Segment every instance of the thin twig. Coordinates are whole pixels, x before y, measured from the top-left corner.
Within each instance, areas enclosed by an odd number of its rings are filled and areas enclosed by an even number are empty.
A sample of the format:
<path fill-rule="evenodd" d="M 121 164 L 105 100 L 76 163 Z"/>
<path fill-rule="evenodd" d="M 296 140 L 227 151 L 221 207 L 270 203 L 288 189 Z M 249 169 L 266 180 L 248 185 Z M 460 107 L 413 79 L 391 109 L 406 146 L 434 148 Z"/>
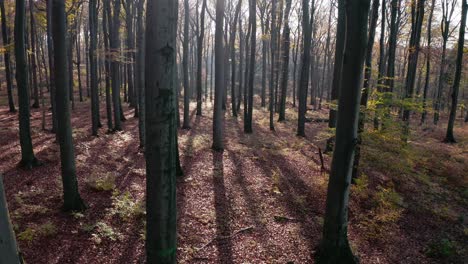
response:
<path fill-rule="evenodd" d="M 227 236 L 218 236 L 213 239 L 207 243 L 205 244 L 201 247 L 196 250 L 199 251 L 212 244 L 214 241 L 227 239 L 236 237 L 238 235 L 241 233 L 254 229 L 254 226 L 250 226 L 239 230 L 232 234 Z"/>

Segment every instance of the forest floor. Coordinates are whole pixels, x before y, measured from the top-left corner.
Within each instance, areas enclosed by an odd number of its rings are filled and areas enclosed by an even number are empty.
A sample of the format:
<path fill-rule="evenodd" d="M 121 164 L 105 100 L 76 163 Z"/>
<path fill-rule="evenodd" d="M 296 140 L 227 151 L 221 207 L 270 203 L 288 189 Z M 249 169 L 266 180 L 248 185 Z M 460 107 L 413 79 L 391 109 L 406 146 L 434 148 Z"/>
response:
<path fill-rule="evenodd" d="M 185 175 L 178 179 L 178 263 L 313 263 L 313 255 L 320 240 L 324 214 L 330 155 L 324 155 L 325 170 L 321 169 L 319 148 L 323 149 L 330 134 L 325 123 L 308 123 L 306 127 L 307 138 L 296 137 L 296 112 L 288 109 L 286 122 L 276 124 L 276 132 L 269 131 L 268 112 L 262 109 L 254 110 L 254 134 L 244 135 L 242 118 L 233 118 L 228 109 L 225 119 L 225 152 L 219 153 L 211 151 L 211 103 L 203 109 L 205 116 L 199 117 L 192 113 L 191 130 L 179 130 L 179 142 L 181 162 Z M 74 131 L 78 180 L 81 194 L 90 208 L 82 213 L 65 213 L 61 211 L 62 197 L 60 174 L 59 151 L 54 134 L 40 129 L 41 115 L 40 110 L 32 110 L 32 134 L 36 157 L 45 164 L 30 171 L 16 168 L 20 158 L 17 115 L 8 113 L 6 107 L 0 107 L 0 170 L 4 175 L 6 193 L 12 219 L 21 250 L 27 263 L 41 264 L 86 263 L 143 263 L 145 258 L 144 249 L 144 216 L 145 168 L 144 155 L 138 147 L 138 121 L 133 116 L 133 111 L 125 107 L 127 120 L 123 125 L 124 131 L 108 135 L 102 127 L 98 138 L 90 135 L 90 110 L 88 102 L 77 103 L 72 116 Z M 456 135 L 460 143 L 451 145 L 441 143 L 444 133 L 443 127 L 426 126 L 414 128 L 410 142 L 405 146 L 393 132 L 365 132 L 362 154 L 362 173 L 351 191 L 349 236 L 352 247 L 363 263 L 464 263 L 468 257 L 468 129 L 457 121 Z M 310 118 L 326 118 L 328 110 L 309 112 Z M 104 109 L 101 123 L 106 124 Z M 50 112 L 46 118 L 50 128 Z"/>

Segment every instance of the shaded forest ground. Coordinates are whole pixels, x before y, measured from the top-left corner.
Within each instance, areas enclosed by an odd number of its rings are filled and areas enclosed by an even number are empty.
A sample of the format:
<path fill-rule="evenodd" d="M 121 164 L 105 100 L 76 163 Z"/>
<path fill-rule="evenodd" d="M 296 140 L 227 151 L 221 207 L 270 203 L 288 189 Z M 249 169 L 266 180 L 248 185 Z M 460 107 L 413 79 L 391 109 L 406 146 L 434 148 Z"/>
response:
<path fill-rule="evenodd" d="M 204 107 L 204 117 L 198 117 L 192 112 L 192 130 L 179 130 L 179 147 L 185 176 L 178 180 L 178 263 L 313 263 L 313 254 L 321 236 L 330 156 L 325 155 L 325 171 L 321 171 L 318 147 L 322 148 L 330 134 L 325 123 L 308 123 L 306 128 L 307 138 L 295 137 L 296 112 L 288 109 L 286 123 L 276 123 L 276 133 L 268 130 L 268 112 L 260 109 L 254 111 L 254 135 L 244 135 L 242 118 L 234 119 L 227 110 L 225 121 L 226 150 L 222 154 L 211 151 L 211 103 Z M 0 107 L 0 171 L 4 174 L 8 203 L 19 243 L 27 263 L 144 263 L 144 208 L 145 174 L 143 153 L 138 149 L 138 123 L 127 106 L 123 133 L 107 134 L 101 129 L 99 138 L 90 137 L 90 116 L 89 103 L 77 103 L 72 117 L 80 191 L 90 208 L 84 213 L 67 214 L 62 212 L 59 150 L 53 134 L 40 129 L 40 110 L 32 110 L 32 132 L 35 152 L 44 165 L 31 171 L 19 170 L 16 166 L 20 158 L 17 115 L 8 113 L 5 106 Z M 349 236 L 353 247 L 364 263 L 462 263 L 467 259 L 468 237 L 468 130 L 457 123 L 456 132 L 459 143 L 453 146 L 441 143 L 445 130 L 429 126 L 414 129 L 409 146 L 402 145 L 396 131 L 365 133 L 362 155 L 362 176 L 352 188 L 351 197 Z M 326 118 L 327 110 L 312 112 L 313 118 Z"/>

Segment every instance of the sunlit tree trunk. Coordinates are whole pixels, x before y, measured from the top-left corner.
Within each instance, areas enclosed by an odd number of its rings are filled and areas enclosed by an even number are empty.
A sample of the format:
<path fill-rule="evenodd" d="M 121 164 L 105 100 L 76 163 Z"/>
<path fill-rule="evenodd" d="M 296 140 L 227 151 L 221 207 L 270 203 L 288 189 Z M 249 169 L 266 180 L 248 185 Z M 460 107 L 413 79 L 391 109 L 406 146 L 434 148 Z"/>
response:
<path fill-rule="evenodd" d="M 462 67 L 464 49 L 465 31 L 467 15 L 468 5 L 467 0 L 463 0 L 462 7 L 462 15 L 459 33 L 458 48 L 457 52 L 456 69 L 451 98 L 452 96 L 452 99 L 449 120 L 445 139 L 444 141 L 448 143 L 456 143 L 453 131 L 456 115 L 458 104 L 458 97 L 460 86 Z"/>
<path fill-rule="evenodd" d="M 55 82 L 57 86 L 56 95 L 58 126 L 58 134 L 60 149 L 61 166 L 64 198 L 64 211 L 83 211 L 86 207 L 80 196 L 78 189 L 78 184 L 76 176 L 75 156 L 70 117 L 69 98 L 68 94 L 69 90 L 68 85 L 68 76 L 66 67 L 56 67 Z M 65 0 L 53 0 L 53 23 L 54 61 L 54 65 L 66 65 L 67 56 L 66 29 Z"/>
<path fill-rule="evenodd" d="M 184 0 L 184 24 L 183 55 L 182 61 L 183 67 L 183 73 L 184 95 L 184 105 L 183 124 L 182 129 L 190 129 L 190 94 L 189 65 L 188 67 L 189 61 L 189 29 L 190 17 L 189 2 L 188 0 Z"/>
<path fill-rule="evenodd" d="M 223 116 L 224 114 L 222 109 L 223 93 L 225 89 L 224 68 L 225 63 L 224 54 L 223 32 L 225 3 L 225 0 L 216 0 L 216 12 L 215 45 L 215 92 L 213 116 L 213 142 L 212 149 L 220 151 L 224 149 L 223 138 Z"/>
<path fill-rule="evenodd" d="M 346 15 L 346 41 L 344 55 L 347 59 L 343 61 L 343 71 L 341 80 L 342 86 L 347 88 L 340 91 L 338 110 L 336 134 L 336 145 L 334 149 L 327 195 L 326 210 L 324 219 L 323 234 L 320 250 L 317 256 L 317 263 L 357 263 L 349 244 L 347 235 L 349 195 L 353 161 L 357 137 L 360 98 L 363 81 L 363 70 L 367 39 L 368 15 L 371 0 L 347 0 L 345 5 Z"/>
<path fill-rule="evenodd" d="M 285 15 L 284 24 L 282 46 L 283 50 L 282 57 L 283 55 L 282 66 L 282 72 L 280 88 L 281 92 L 281 98 L 279 104 L 279 117 L 278 121 L 285 121 L 286 103 L 287 91 L 289 76 L 289 65 L 290 43 L 290 35 L 289 18 L 291 7 L 291 0 L 286 0 L 286 7 L 284 15 Z"/>
<path fill-rule="evenodd" d="M 428 22 L 427 31 L 427 40 L 426 63 L 426 68 L 425 83 L 423 93 L 422 111 L 421 120 L 421 124 L 424 124 L 426 119 L 427 113 L 427 96 L 429 88 L 430 78 L 432 50 L 431 46 L 432 32 L 432 21 L 435 3 L 435 0 L 432 0 L 432 4 L 431 4 Z"/>

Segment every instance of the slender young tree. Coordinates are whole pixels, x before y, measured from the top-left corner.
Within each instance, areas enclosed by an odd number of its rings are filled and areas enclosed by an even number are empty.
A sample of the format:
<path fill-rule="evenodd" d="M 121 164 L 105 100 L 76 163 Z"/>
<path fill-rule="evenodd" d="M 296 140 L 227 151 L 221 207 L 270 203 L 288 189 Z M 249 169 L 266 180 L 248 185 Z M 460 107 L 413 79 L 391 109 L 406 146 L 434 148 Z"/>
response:
<path fill-rule="evenodd" d="M 31 136 L 30 121 L 29 90 L 27 64 L 26 60 L 25 33 L 25 23 L 26 17 L 25 12 L 25 0 L 16 0 L 15 21 L 15 47 L 16 69 L 16 81 L 18 90 L 19 112 L 19 128 L 21 152 L 22 158 L 19 165 L 30 169 L 41 164 L 36 158 L 34 154 Z"/>
<path fill-rule="evenodd" d="M 456 143 L 453 131 L 456 115 L 458 104 L 458 98 L 460 86 L 462 67 L 464 48 L 465 32 L 467 15 L 468 5 L 467 0 L 463 0 L 462 5 L 462 14 L 459 33 L 458 48 L 457 52 L 456 69 L 455 76 L 452 89 L 452 96 L 451 94 L 452 99 L 450 112 L 448 125 L 446 135 L 444 142 L 451 143 Z"/>
<path fill-rule="evenodd" d="M 9 45 L 10 47 L 10 42 L 7 25 L 5 8 L 4 4 L 4 0 L 0 0 L 0 9 L 1 23 L 2 37 L 4 49 L 4 59 L 6 79 L 8 97 L 9 111 L 12 113 L 16 112 L 15 104 L 14 103 L 13 94 L 12 89 L 13 91 L 12 78 L 11 67 L 10 52 Z"/>
<path fill-rule="evenodd" d="M 447 61 L 446 56 L 447 44 L 450 32 L 450 26 L 452 18 L 455 8 L 456 4 L 456 0 L 441 0 L 442 5 L 442 19 L 441 24 L 442 46 L 442 51 L 440 67 L 438 85 L 434 106 L 434 116 L 433 121 L 434 125 L 437 125 L 439 120 L 440 114 L 440 110 L 442 102 L 442 96 L 444 85 L 445 78 L 443 77 L 446 72 L 446 67 Z"/>
<path fill-rule="evenodd" d="M 97 7 L 97 0 L 89 0 L 89 30 L 90 34 L 89 57 L 90 78 L 91 98 L 91 105 L 92 127 L 92 136 L 98 136 L 99 121 L 98 102 L 99 104 L 98 85 L 97 56 L 96 52 L 97 48 L 97 30 L 98 26 Z"/>
<path fill-rule="evenodd" d="M 271 17 L 272 17 L 271 24 L 271 31 L 270 46 L 271 58 L 270 65 L 271 67 L 269 89 L 269 96 L 270 126 L 270 130 L 275 131 L 274 122 L 274 114 L 275 100 L 276 102 L 274 89 L 275 87 L 275 70 L 276 62 L 275 64 L 276 56 L 276 52 L 277 20 L 277 0 L 272 0 Z M 302 7 L 308 10 L 308 1 L 307 3 L 307 7 Z M 305 1 L 302 2 L 305 3 Z"/>
<path fill-rule="evenodd" d="M 182 129 L 190 129 L 190 95 L 189 64 L 189 35 L 190 13 L 189 0 L 184 0 L 184 28 L 183 51 L 183 57 L 182 61 L 183 67 L 183 73 L 184 95 L 184 105 L 183 124 Z"/>
<path fill-rule="evenodd" d="M 202 5 L 201 11 L 199 29 L 200 27 L 199 34 L 197 37 L 197 75 L 196 79 L 197 91 L 197 108 L 196 115 L 201 116 L 202 114 L 202 63 L 203 47 L 205 31 L 205 18 L 206 4 L 206 0 L 203 0 Z"/>
<path fill-rule="evenodd" d="M 103 38 L 105 54 L 104 58 L 105 70 L 105 82 L 106 86 L 105 90 L 106 98 L 106 109 L 108 132 L 110 132 L 114 130 L 113 121 L 111 86 L 111 61 L 110 63 L 111 58 L 109 57 L 110 51 L 110 38 L 109 29 L 111 17 L 110 15 L 111 11 L 110 2 L 108 1 L 104 1 L 104 7 L 102 12 L 103 14 L 103 21 L 102 25 L 103 29 Z"/>
<path fill-rule="evenodd" d="M 427 113 L 427 94 L 428 94 L 430 78 L 432 50 L 431 46 L 432 32 L 432 22 L 434 10 L 435 2 L 435 0 L 432 0 L 429 15 L 427 29 L 427 40 L 426 61 L 426 66 L 425 83 L 423 93 L 422 111 L 421 120 L 421 124 L 424 124 L 426 119 Z"/>
<path fill-rule="evenodd" d="M 71 123 L 70 119 L 69 88 L 68 74 L 66 67 L 56 67 L 55 82 L 57 86 L 56 96 L 58 127 L 58 136 L 60 148 L 60 152 L 64 200 L 64 205 L 63 209 L 66 211 L 80 211 L 85 210 L 86 206 L 80 196 L 78 189 L 78 184 L 76 174 L 76 170 L 74 148 Z M 54 61 L 54 65 L 66 65 L 67 55 L 66 32 L 66 23 L 65 0 L 53 0 L 53 7 L 52 12 L 53 23 Z"/>
<path fill-rule="evenodd" d="M 135 77 L 135 88 L 137 92 L 138 96 L 138 101 L 140 113 L 138 123 L 139 121 L 139 131 L 140 147 L 144 149 L 145 143 L 145 91 L 144 87 L 145 81 L 145 74 L 144 76 L 145 68 L 145 47 L 144 34 L 145 36 L 144 27 L 144 6 L 145 0 L 138 0 L 137 9 L 136 34 L 136 54 Z"/>
<path fill-rule="evenodd" d="M 147 0 L 146 35 L 145 85 L 146 115 L 146 149 L 145 147 L 147 176 L 146 201 L 147 216 L 146 235 L 146 249 L 147 263 L 152 264 L 158 263 L 167 264 L 176 263 L 177 235 L 176 228 L 177 224 L 176 217 L 176 182 L 177 148 L 175 134 L 177 134 L 175 101 L 177 92 L 176 85 L 176 53 L 177 15 L 178 1 L 170 0 Z"/>
<path fill-rule="evenodd" d="M 212 148 L 217 151 L 221 151 L 224 149 L 223 138 L 223 116 L 224 114 L 222 108 L 223 94 L 225 89 L 224 70 L 224 64 L 225 66 L 224 57 L 224 45 L 223 41 L 224 29 L 223 30 L 224 20 L 225 0 L 216 0 L 215 40 L 215 92 L 213 116 L 213 143 Z"/>
<path fill-rule="evenodd" d="M 284 16 L 283 41 L 282 39 L 283 56 L 282 65 L 281 88 L 281 96 L 279 110 L 279 117 L 278 121 L 285 121 L 286 106 L 287 88 L 288 84 L 289 70 L 289 65 L 290 43 L 290 34 L 289 19 L 292 1 L 290 0 L 286 0 L 286 6 Z"/>
<path fill-rule="evenodd" d="M 36 45 L 36 37 L 35 39 L 36 26 L 34 12 L 34 8 L 33 1 L 29 0 L 30 26 L 29 30 L 30 36 L 30 46 L 29 48 L 31 52 L 30 57 L 30 69 L 32 73 L 33 94 L 34 102 L 32 106 L 34 108 L 38 108 L 40 107 L 39 98 L 39 90 L 37 76 L 37 65 L 36 60 L 37 62 Z"/>
<path fill-rule="evenodd" d="M 230 48 L 231 52 L 230 56 L 231 60 L 231 107 L 232 113 L 234 117 L 237 117 L 236 96 L 236 52 L 235 43 L 237 28 L 237 23 L 239 16 L 242 4 L 242 0 L 239 0 L 235 11 L 234 19 L 231 26 L 230 43 Z"/>
<path fill-rule="evenodd" d="M 321 245 L 317 257 L 317 263 L 358 263 L 357 259 L 353 254 L 348 241 L 347 233 L 349 196 L 351 176 L 357 132 L 359 115 L 360 94 L 363 82 L 363 70 L 367 39 L 368 15 L 371 0 L 345 0 L 346 16 L 346 37 L 343 67 L 341 82 L 344 89 L 340 90 L 337 121 L 335 150 L 334 150 L 328 187 L 326 207 Z"/>
<path fill-rule="evenodd" d="M 244 121 L 244 133 L 252 133 L 253 131 L 252 125 L 253 113 L 253 100 L 255 72 L 255 65 L 256 43 L 256 26 L 257 28 L 256 21 L 256 0 L 249 0 L 249 14 L 250 40 L 250 52 L 249 65 L 248 88 L 248 94 L 244 94 L 247 98 L 247 117 Z"/>

